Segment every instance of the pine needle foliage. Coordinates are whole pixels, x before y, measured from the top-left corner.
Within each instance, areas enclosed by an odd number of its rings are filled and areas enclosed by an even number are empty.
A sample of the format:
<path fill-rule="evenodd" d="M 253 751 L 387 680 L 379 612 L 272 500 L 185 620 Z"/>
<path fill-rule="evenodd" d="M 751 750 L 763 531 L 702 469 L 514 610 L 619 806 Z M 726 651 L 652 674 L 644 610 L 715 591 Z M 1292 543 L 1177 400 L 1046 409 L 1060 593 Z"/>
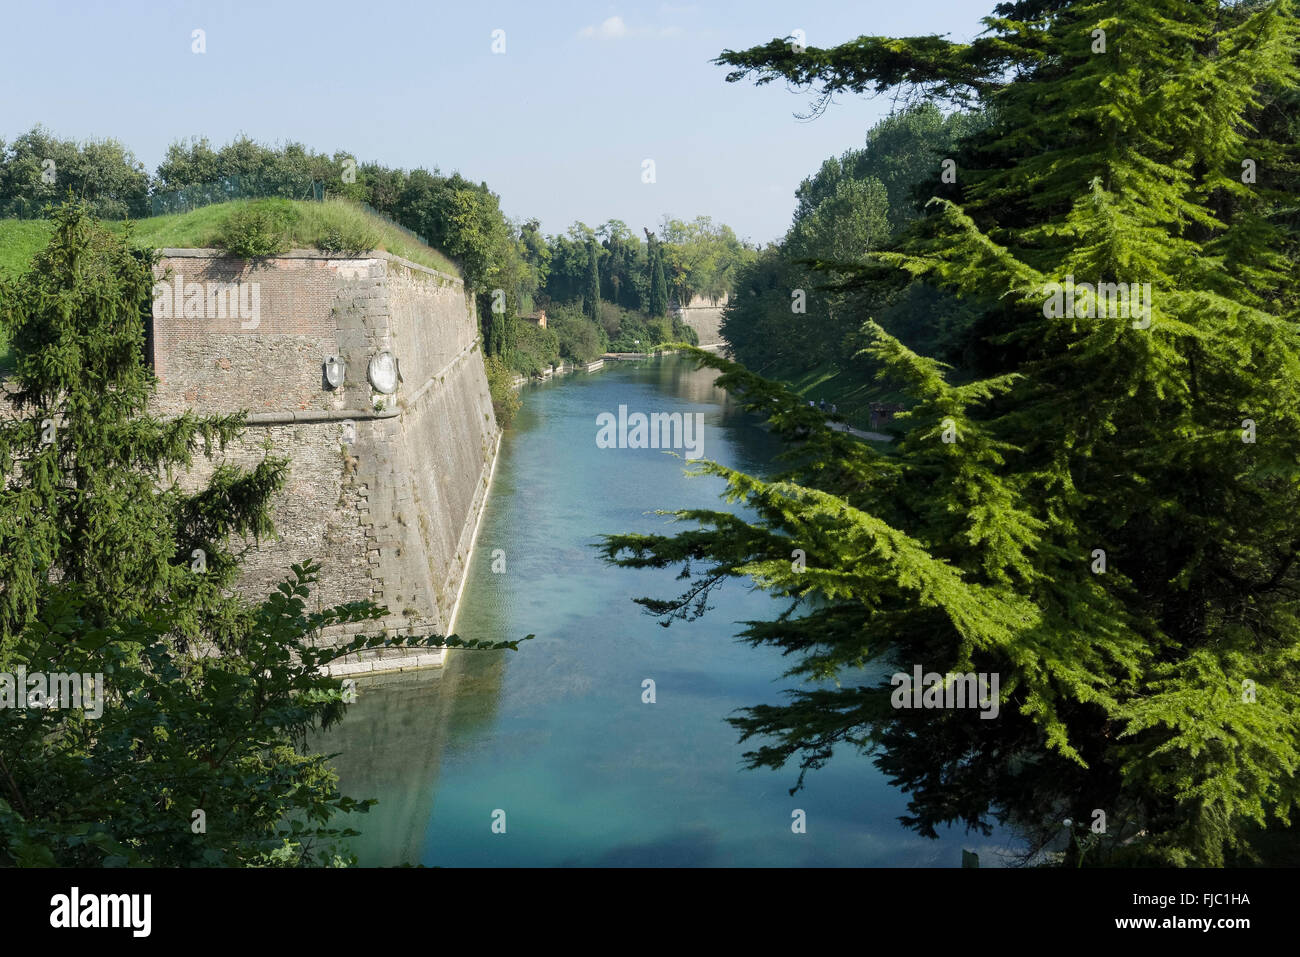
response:
<path fill-rule="evenodd" d="M 307 734 L 340 721 L 347 704 L 341 679 L 324 673 L 328 664 L 371 649 L 390 647 L 516 648 L 517 642 L 363 634 L 339 644 L 321 639 L 325 629 L 380 620 L 387 610 L 365 601 L 310 613 L 307 602 L 320 565 L 298 564 L 270 596 L 259 603 L 234 592 L 243 549 L 274 532 L 269 509 L 285 480 L 287 463 L 269 455 L 248 471 L 222 465 L 197 491 L 183 492 L 176 479 L 199 455 L 214 452 L 239 436 L 244 415 L 157 417 L 148 406 L 157 382 L 143 352 L 157 256 L 89 218 L 84 207 L 69 203 L 54 213 L 54 238 L 23 276 L 0 284 L 0 320 L 17 356 L 0 425 L 0 673 L 11 682 L 17 673 L 92 677 L 100 706 L 33 705 L 25 682 L 0 700 L 0 866 L 295 866 L 351 863 L 344 840 L 356 833 L 330 823 L 337 813 L 367 809 L 371 803 L 342 795 L 326 756 L 310 751 Z"/>
<path fill-rule="evenodd" d="M 0 421 L 0 617 L 0 662 L 6 642 L 36 616 L 42 587 L 50 578 L 82 587 L 84 612 L 96 625 L 170 606 L 183 638 L 223 645 L 237 632 L 244 613 L 226 594 L 237 573 L 239 540 L 270 534 L 269 504 L 286 477 L 286 461 L 269 456 L 248 472 L 219 467 L 206 487 L 187 495 L 165 479 L 190 466 L 196 454 L 223 449 L 242 429 L 243 415 L 158 417 L 147 409 L 156 381 L 144 352 L 145 319 L 151 311 L 155 256 L 94 222 L 79 205 L 69 204 L 55 211 L 53 239 L 24 275 L 0 287 L 0 316 L 16 357 L 7 399 L 13 414 Z M 193 572 L 195 549 L 203 551 L 205 573 Z"/>
<path fill-rule="evenodd" d="M 1300 344 L 1297 325 L 1294 143 L 1276 135 L 1292 126 L 1265 111 L 1296 102 L 1300 23 L 1291 0 L 1230 4 L 1201 0 L 1028 0 L 998 5 L 979 41 L 961 46 L 940 38 L 863 38 L 833 49 L 796 52 L 780 41 L 720 57 L 733 74 L 819 87 L 822 95 L 895 89 L 980 102 L 992 122 L 960 144 L 957 195 L 937 196 L 895 249 L 872 257 L 969 301 L 997 303 L 982 325 L 990 348 L 974 379 L 912 352 L 868 319 L 865 350 L 912 398 L 887 455 L 859 447 L 780 389 L 717 357 L 699 357 L 792 444 L 786 471 L 768 481 L 708 463 L 697 469 L 722 477 L 747 518 L 703 509 L 674 513 L 700 527 L 674 536 L 615 535 L 602 545 L 606 560 L 630 567 L 687 564 L 697 579 L 683 598 L 645 603 L 668 620 L 702 613 L 710 590 L 729 578 L 747 578 L 791 603 L 778 620 L 748 623 L 743 636 L 793 655 L 789 676 L 815 680 L 782 705 L 751 708 L 732 721 L 745 739 L 762 741 L 747 757 L 751 767 L 800 764 L 799 783 L 842 745 L 866 751 L 910 797 L 908 823 L 931 835 L 945 822 L 985 829 L 995 818 L 1023 829 L 1031 852 L 1061 842 L 1064 821 L 1108 820 L 1105 834 L 1088 834 L 1088 862 L 1213 866 L 1251 858 L 1247 837 L 1261 826 L 1288 825 L 1300 794 L 1300 671 L 1300 533 Z M 989 672 L 1001 675 L 1001 712 L 992 721 L 971 710 L 895 710 L 888 675 L 920 663 L 927 672 Z M 1064 860 L 1079 863 L 1081 841 L 1069 839 Z"/>

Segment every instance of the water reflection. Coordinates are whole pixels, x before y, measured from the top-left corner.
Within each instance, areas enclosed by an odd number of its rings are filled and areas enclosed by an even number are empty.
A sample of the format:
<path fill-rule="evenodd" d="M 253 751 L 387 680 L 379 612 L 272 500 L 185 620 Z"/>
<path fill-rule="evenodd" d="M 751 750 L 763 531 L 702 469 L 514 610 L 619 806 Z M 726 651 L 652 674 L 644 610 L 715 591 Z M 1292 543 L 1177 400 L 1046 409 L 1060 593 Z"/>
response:
<path fill-rule="evenodd" d="M 502 652 L 450 654 L 445 667 L 357 679 L 357 697 L 344 722 L 316 744 L 320 749 L 341 752 L 333 761 L 344 795 L 378 798 L 379 805 L 369 813 L 347 816 L 346 825 L 363 833 L 351 846 L 361 866 L 389 866 L 420 861 L 423 851 L 425 830 L 433 811 L 442 755 L 456 735 L 472 736 L 491 727 L 497 708 L 506 663 Z"/>

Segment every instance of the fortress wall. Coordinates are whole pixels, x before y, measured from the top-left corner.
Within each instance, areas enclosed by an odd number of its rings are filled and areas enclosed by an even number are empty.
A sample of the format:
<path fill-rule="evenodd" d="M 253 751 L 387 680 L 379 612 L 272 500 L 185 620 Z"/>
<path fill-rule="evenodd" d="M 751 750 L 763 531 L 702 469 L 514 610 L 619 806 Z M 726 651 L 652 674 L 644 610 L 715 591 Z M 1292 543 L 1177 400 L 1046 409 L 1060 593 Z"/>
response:
<path fill-rule="evenodd" d="M 312 604 L 371 599 L 388 607 L 389 617 L 364 631 L 449 634 L 499 440 L 478 341 L 477 319 L 460 280 L 379 252 L 349 258 L 303 250 L 253 263 L 225 258 L 213 250 L 166 250 L 160 268 L 191 282 L 258 283 L 260 314 L 256 321 L 239 316 L 154 316 L 153 363 L 160 380 L 156 411 L 174 416 L 190 408 L 201 414 L 250 410 L 252 423 L 238 445 L 207 459 L 199 456 L 181 484 L 195 488 L 223 461 L 248 467 L 270 452 L 290 459 L 290 476 L 273 512 L 277 535 L 248 554 L 239 588 L 249 595 L 266 594 L 294 564 L 311 558 L 322 565 Z M 335 670 L 339 672 L 381 670 L 441 663 L 442 652 L 374 651 Z M 374 392 L 366 376 L 370 357 L 387 348 L 397 358 L 402 379 L 394 396 Z M 321 361 L 328 355 L 340 355 L 346 370 L 342 388 L 327 389 Z M 344 420 L 352 422 L 356 441 L 344 445 Z M 352 625 L 332 638 L 361 630 Z"/>
<path fill-rule="evenodd" d="M 452 626 L 452 616 L 468 562 L 478 516 L 484 501 L 499 439 L 478 340 L 477 319 L 460 286 L 433 286 L 402 266 L 389 275 L 387 298 L 390 308 L 390 347 L 400 359 L 404 380 L 398 394 L 403 414 L 373 432 L 385 442 L 370 458 L 361 456 L 360 474 L 368 478 L 368 461 L 375 463 L 374 487 L 381 493 L 370 509 L 382 557 L 384 548 L 406 548 L 399 561 L 383 562 L 384 582 L 405 600 L 415 594 L 436 613 L 439 630 L 445 634 Z M 387 511 L 382 502 L 391 488 L 393 508 Z M 384 597 L 396 611 L 402 609 L 385 591 Z"/>
<path fill-rule="evenodd" d="M 692 297 L 690 302 L 681 309 L 681 319 L 698 334 L 700 347 L 717 345 L 723 342 L 720 330 L 723 309 L 728 301 L 726 296 L 716 301 L 698 295 Z"/>
<path fill-rule="evenodd" d="M 158 412 L 175 415 L 191 407 L 206 413 L 343 408 L 346 399 L 359 399 L 359 386 L 365 382 L 365 364 L 359 351 L 365 342 L 340 328 L 335 307 L 341 296 L 364 297 L 382 288 L 385 262 L 372 259 L 327 259 L 320 253 L 252 261 L 223 257 L 218 250 L 165 250 L 157 275 L 170 271 L 174 314 L 175 279 L 180 276 L 201 297 L 209 283 L 256 284 L 259 317 L 243 321 L 238 315 L 216 316 L 205 297 L 199 304 L 204 315 L 160 317 L 156 306 L 153 328 L 153 366 L 159 378 Z M 323 389 L 321 362 L 323 355 L 340 352 L 344 346 L 351 346 L 361 364 L 347 368 L 347 388 L 334 393 Z M 384 305 L 380 297 L 371 314 L 383 320 Z"/>

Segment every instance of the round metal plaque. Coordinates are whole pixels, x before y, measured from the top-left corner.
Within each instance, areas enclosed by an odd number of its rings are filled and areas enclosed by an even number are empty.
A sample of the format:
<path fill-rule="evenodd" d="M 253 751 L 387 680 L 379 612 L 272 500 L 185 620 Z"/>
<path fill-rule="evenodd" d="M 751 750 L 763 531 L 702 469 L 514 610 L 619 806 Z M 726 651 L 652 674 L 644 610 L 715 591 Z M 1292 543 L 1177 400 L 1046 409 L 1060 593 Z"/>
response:
<path fill-rule="evenodd" d="M 398 376 L 396 359 L 390 351 L 382 351 L 371 358 L 368 368 L 368 377 L 371 384 L 376 391 L 385 394 L 392 394 L 397 390 Z"/>

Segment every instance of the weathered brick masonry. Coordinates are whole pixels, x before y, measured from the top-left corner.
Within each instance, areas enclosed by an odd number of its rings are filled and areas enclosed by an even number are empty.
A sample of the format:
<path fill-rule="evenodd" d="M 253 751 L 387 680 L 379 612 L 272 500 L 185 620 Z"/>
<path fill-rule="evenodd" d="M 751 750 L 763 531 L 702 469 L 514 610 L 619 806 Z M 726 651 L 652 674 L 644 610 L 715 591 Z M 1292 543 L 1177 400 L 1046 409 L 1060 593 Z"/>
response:
<path fill-rule="evenodd" d="M 208 459 L 200 458 L 182 483 L 195 488 L 223 461 L 249 466 L 269 451 L 291 459 L 290 479 L 273 512 L 277 535 L 248 554 L 240 589 L 251 595 L 266 594 L 294 563 L 313 558 L 323 566 L 312 598 L 322 606 L 368 598 L 389 607 L 390 617 L 368 631 L 449 634 L 499 441 L 478 341 L 477 321 L 461 280 L 380 252 L 347 258 L 306 250 L 254 262 L 227 258 L 218 251 L 168 249 L 158 268 L 180 293 L 191 283 L 256 284 L 256 315 L 229 309 L 223 319 L 209 303 L 188 318 L 155 316 L 152 333 L 153 364 L 160 381 L 155 411 L 168 416 L 192 409 L 201 414 L 249 410 L 251 424 L 240 444 Z M 357 672 L 439 664 L 440 652 L 379 651 L 336 670 Z M 366 375 L 371 357 L 387 349 L 398 359 L 401 380 L 394 396 L 374 391 Z M 346 370 L 342 387 L 329 389 L 322 364 L 327 356 L 340 356 Z M 354 423 L 355 441 L 344 445 L 345 420 Z"/>

